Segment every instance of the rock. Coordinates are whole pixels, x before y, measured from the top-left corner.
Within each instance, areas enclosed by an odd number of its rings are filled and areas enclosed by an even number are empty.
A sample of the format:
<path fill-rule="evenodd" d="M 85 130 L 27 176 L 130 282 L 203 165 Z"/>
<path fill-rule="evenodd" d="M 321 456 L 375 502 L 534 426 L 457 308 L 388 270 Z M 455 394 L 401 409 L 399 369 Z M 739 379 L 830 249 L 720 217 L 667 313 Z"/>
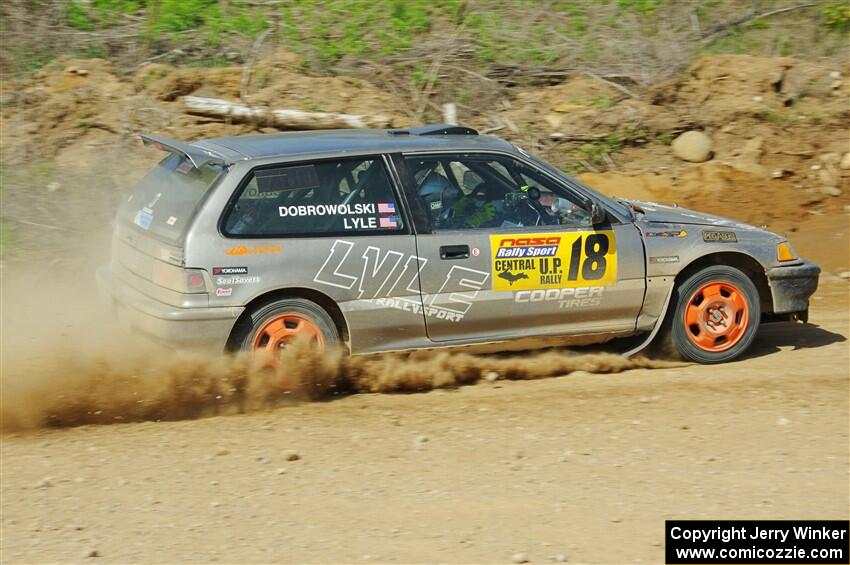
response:
<path fill-rule="evenodd" d="M 296 451 L 292 450 L 285 453 L 285 460 L 288 461 L 297 461 L 301 459 L 301 454 Z"/>
<path fill-rule="evenodd" d="M 277 468 L 276 470 L 276 474 L 281 475 L 285 474 L 286 470 L 283 468 Z"/>
<path fill-rule="evenodd" d="M 89 558 L 100 557 L 100 553 L 97 549 L 93 548 L 87 550 L 83 552 L 82 557 L 85 558 Z"/>
<path fill-rule="evenodd" d="M 216 456 L 224 456 L 229 454 L 230 453 L 227 449 L 223 447 L 218 447 L 215 453 Z"/>
<path fill-rule="evenodd" d="M 544 119 L 549 126 L 553 129 L 559 129 L 563 123 L 563 117 L 558 115 L 553 114 L 549 114 L 545 116 L 544 115 Z"/>
<path fill-rule="evenodd" d="M 846 280 L 850 279 L 850 271 L 843 271 L 838 273 L 838 277 L 842 278 L 842 279 Z"/>
<path fill-rule="evenodd" d="M 414 440 L 416 444 L 423 444 L 429 441 L 428 437 L 423 435 L 419 435 Z"/>
<path fill-rule="evenodd" d="M 557 554 L 553 556 L 552 555 L 552 560 L 556 562 L 560 562 L 562 563 L 567 562 L 567 558 L 566 555 L 562 554 Z"/>
<path fill-rule="evenodd" d="M 777 425 L 782 426 L 788 425 L 790 422 L 790 420 L 784 417 L 779 417 L 776 422 Z"/>
<path fill-rule="evenodd" d="M 499 380 L 499 375 L 498 373 L 494 371 L 489 371 L 491 372 L 487 372 L 484 376 L 484 379 L 489 382 L 494 382 L 498 380 Z"/>
<path fill-rule="evenodd" d="M 47 488 L 53 486 L 53 479 L 50 477 L 46 477 L 37 482 L 35 486 L 37 488 Z"/>
<path fill-rule="evenodd" d="M 693 130 L 685 132 L 677 137 L 672 144 L 672 149 L 675 156 L 683 160 L 691 162 L 704 162 L 710 159 L 712 155 L 712 141 L 710 137 L 702 132 Z"/>
<path fill-rule="evenodd" d="M 833 79 L 840 79 L 841 77 L 841 72 L 837 71 L 832 71 L 829 76 Z"/>
<path fill-rule="evenodd" d="M 850 153 L 845 153 L 841 159 L 839 165 L 841 169 L 846 170 L 850 170 Z"/>
<path fill-rule="evenodd" d="M 827 165 L 837 165 L 841 159 L 841 154 L 833 152 L 828 153 L 824 153 L 819 156 L 819 160 L 823 163 Z"/>
<path fill-rule="evenodd" d="M 526 554 L 521 552 L 519 552 L 512 555 L 511 559 L 512 563 L 519 564 L 528 563 L 529 560 Z"/>
<path fill-rule="evenodd" d="M 823 186 L 820 190 L 823 194 L 834 197 L 841 196 L 842 192 L 838 187 L 832 186 Z"/>
<path fill-rule="evenodd" d="M 825 168 L 818 170 L 817 175 L 819 180 L 822 185 L 827 186 L 834 186 L 836 183 L 836 176 L 832 172 Z"/>

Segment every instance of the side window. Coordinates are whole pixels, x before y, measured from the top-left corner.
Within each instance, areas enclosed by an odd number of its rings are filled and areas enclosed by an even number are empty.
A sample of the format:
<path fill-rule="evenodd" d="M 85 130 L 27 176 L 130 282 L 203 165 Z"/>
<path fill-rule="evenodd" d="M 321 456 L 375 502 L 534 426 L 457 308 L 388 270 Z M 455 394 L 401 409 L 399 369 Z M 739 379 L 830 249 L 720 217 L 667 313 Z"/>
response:
<path fill-rule="evenodd" d="M 381 158 L 357 158 L 295 164 L 254 170 L 235 203 L 227 213 L 224 223 L 225 235 L 252 236 L 278 236 L 354 232 L 373 233 L 395 232 L 404 229 L 391 183 Z"/>
<path fill-rule="evenodd" d="M 432 227 L 438 229 L 512 228 L 547 225 L 590 225 L 590 216 L 577 197 L 542 173 L 520 161 L 504 156 L 465 154 L 461 155 L 415 156 L 405 157 L 413 176 L 416 192 L 429 214 Z"/>

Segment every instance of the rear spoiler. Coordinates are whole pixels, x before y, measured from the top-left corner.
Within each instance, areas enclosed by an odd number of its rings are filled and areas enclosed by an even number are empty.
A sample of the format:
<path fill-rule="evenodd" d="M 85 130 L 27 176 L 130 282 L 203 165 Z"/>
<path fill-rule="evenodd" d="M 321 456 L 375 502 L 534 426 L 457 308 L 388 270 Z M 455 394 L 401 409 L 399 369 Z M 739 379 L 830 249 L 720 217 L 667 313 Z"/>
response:
<path fill-rule="evenodd" d="M 167 137 L 163 136 L 142 134 L 141 139 L 145 145 L 152 145 L 158 149 L 175 153 L 180 154 L 191 162 L 195 168 L 199 168 L 208 163 L 212 163 L 231 164 L 223 156 L 209 150 L 200 148 L 196 146 Z"/>

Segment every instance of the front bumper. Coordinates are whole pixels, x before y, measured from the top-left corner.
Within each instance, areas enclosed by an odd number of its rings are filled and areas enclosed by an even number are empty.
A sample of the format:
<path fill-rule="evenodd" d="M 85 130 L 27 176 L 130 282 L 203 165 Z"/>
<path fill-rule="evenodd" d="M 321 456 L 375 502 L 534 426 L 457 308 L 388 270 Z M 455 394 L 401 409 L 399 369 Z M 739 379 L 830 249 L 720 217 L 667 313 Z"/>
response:
<path fill-rule="evenodd" d="M 99 290 L 111 303 L 119 319 L 134 332 L 138 332 L 155 341 L 173 348 L 211 348 L 219 351 L 223 350 L 230 333 L 237 319 L 244 311 L 243 307 L 189 308 L 181 308 L 155 300 L 114 277 L 109 267 L 102 267 L 96 271 L 96 278 Z"/>
<path fill-rule="evenodd" d="M 816 290 L 818 286 L 818 280 L 821 269 L 815 264 L 804 260 L 802 264 L 776 267 L 767 269 L 766 274 L 771 291 L 773 306 L 773 314 L 804 313 L 808 311 L 810 297 Z"/>

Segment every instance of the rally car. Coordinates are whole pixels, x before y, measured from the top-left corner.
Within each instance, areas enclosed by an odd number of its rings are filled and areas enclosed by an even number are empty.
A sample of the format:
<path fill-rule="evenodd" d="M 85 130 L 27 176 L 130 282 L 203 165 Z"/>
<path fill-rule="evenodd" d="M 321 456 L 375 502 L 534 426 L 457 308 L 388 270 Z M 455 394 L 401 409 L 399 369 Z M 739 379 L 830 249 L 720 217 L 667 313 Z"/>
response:
<path fill-rule="evenodd" d="M 742 223 L 681 208 L 606 197 L 509 142 L 461 126 L 435 125 L 407 129 L 318 131 L 218 138 L 190 143 L 144 134 L 143 141 L 168 153 L 125 198 L 115 223 L 112 262 L 98 271 L 98 280 L 124 319 L 137 330 L 174 346 L 202 345 L 222 350 L 278 351 L 300 337 L 323 349 L 337 343 L 355 354 L 411 349 L 557 339 L 564 343 L 600 342 L 623 336 L 646 336 L 630 354 L 654 340 L 662 340 L 683 358 L 702 363 L 728 362 L 748 350 L 762 321 L 807 320 L 809 296 L 816 290 L 820 268 L 799 258 L 784 237 Z"/>

